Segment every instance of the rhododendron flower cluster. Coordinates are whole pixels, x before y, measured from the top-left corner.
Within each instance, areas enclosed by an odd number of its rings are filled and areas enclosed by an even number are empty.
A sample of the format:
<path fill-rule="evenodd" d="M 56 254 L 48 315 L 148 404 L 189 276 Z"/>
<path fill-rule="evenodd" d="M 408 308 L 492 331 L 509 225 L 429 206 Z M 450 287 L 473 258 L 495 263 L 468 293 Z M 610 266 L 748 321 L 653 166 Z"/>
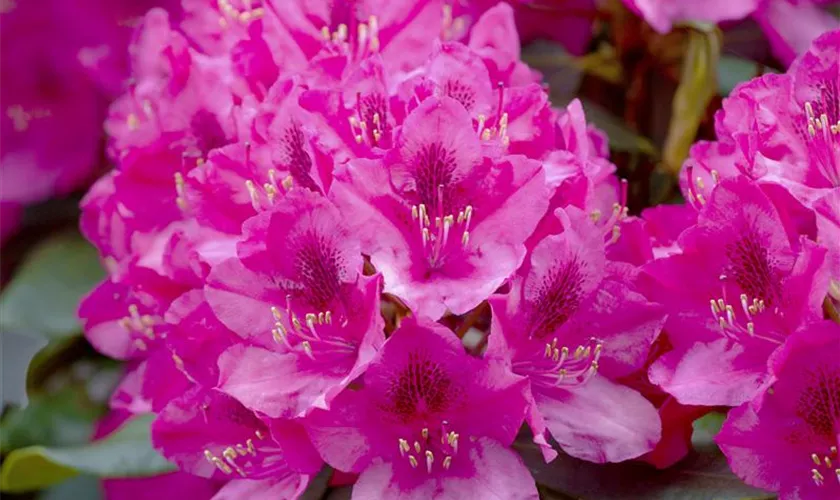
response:
<path fill-rule="evenodd" d="M 126 362 L 127 370 L 109 404 L 120 413 L 154 413 L 152 445 L 182 471 L 168 478 L 188 477 L 196 498 L 297 498 L 325 465 L 356 476 L 353 498 L 537 498 L 536 484 L 512 444 L 522 428 L 549 462 L 561 452 L 596 464 L 638 459 L 666 468 L 688 453 L 691 420 L 713 406 L 737 406 L 719 440 L 738 474 L 759 487 L 793 491 L 810 485 L 751 437 L 796 418 L 790 445 L 819 467 L 807 479 L 827 485 L 840 423 L 840 365 L 827 354 L 804 375 L 799 370 L 811 345 L 837 346 L 837 327 L 823 321 L 823 301 L 837 281 L 837 214 L 838 32 L 824 37 L 785 75 L 769 75 L 739 88 L 718 117 L 719 142 L 696 145 L 684 174 L 685 206 L 660 207 L 634 218 L 627 214 L 627 183 L 617 178 L 602 132 L 588 125 L 580 102 L 553 109 L 538 74 L 520 60 L 513 8 L 505 3 L 461 11 L 437 0 L 347 6 L 339 2 L 185 1 L 180 19 L 158 9 L 147 13 L 131 47 L 133 80 L 108 113 L 109 153 L 118 168 L 98 181 L 83 201 L 82 230 L 100 252 L 109 275 L 79 306 L 87 337 L 99 351 Z"/>

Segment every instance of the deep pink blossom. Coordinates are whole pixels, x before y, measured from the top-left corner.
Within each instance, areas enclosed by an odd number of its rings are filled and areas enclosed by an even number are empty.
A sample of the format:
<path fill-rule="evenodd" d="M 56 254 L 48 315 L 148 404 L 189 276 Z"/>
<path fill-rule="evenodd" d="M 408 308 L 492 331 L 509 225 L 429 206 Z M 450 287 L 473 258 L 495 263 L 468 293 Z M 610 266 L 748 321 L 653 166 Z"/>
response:
<path fill-rule="evenodd" d="M 771 360 L 770 369 L 772 376 L 768 381 L 767 388 L 754 399 L 731 411 L 716 440 L 727 457 L 734 472 L 749 484 L 779 493 L 781 499 L 834 499 L 840 496 L 840 398 L 840 363 L 836 354 L 840 351 L 840 325 L 827 321 L 807 325 L 789 338 Z"/>
<path fill-rule="evenodd" d="M 594 462 L 615 462 L 637 457 L 651 450 L 660 438 L 660 424 L 655 407 L 636 391 L 613 381 L 637 371 L 645 364 L 650 346 L 659 333 L 665 319 L 663 309 L 647 300 L 611 271 L 605 252 L 604 233 L 579 210 L 571 208 L 566 211 L 558 210 L 564 232 L 547 236 L 534 247 L 529 259 L 518 273 L 507 296 L 495 296 L 490 299 L 493 318 L 487 356 L 504 359 L 513 372 L 530 380 L 528 422 L 547 460 L 557 455 L 547 442 L 550 435 L 568 454 Z"/>
<path fill-rule="evenodd" d="M 533 481 L 518 456 L 508 448 L 520 427 L 525 411 L 525 381 L 507 373 L 498 366 L 469 356 L 456 336 L 443 326 L 407 317 L 385 344 L 367 371 L 361 388 L 344 391 L 334 402 L 330 412 L 316 411 L 307 422 L 307 429 L 320 453 L 329 464 L 341 470 L 361 473 L 353 491 L 353 498 L 442 498 L 499 496 L 505 498 L 538 498 Z"/>
<path fill-rule="evenodd" d="M 829 282 L 825 267 L 826 250 L 799 234 L 788 215 L 787 205 L 779 205 L 757 184 L 744 177 L 720 180 L 698 215 L 697 224 L 679 235 L 678 243 L 682 251 L 646 265 L 643 271 L 649 297 L 665 305 L 669 313 L 667 329 L 674 348 L 650 368 L 651 380 L 685 404 L 714 405 L 737 405 L 752 398 L 767 376 L 767 358 L 802 323 L 822 317 L 821 305 Z"/>
<path fill-rule="evenodd" d="M 303 429 L 295 422 L 275 420 L 264 421 L 229 396 L 214 390 L 195 389 L 170 402 L 161 412 L 152 426 L 152 443 L 165 457 L 179 465 L 182 470 L 198 476 L 219 480 L 229 480 L 216 498 L 242 498 L 249 495 L 258 498 L 296 498 L 305 488 L 311 476 L 321 468 L 321 461 Z"/>
<path fill-rule="evenodd" d="M 525 253 L 524 242 L 546 209 L 548 192 L 540 165 L 521 156 L 498 156 L 493 145 L 482 143 L 465 108 L 457 101 L 449 97 L 427 99 L 407 117 L 395 146 L 382 161 L 352 161 L 337 175 L 332 194 L 362 241 L 361 250 L 370 255 L 372 263 L 384 275 L 385 291 L 397 295 L 420 314 L 439 319 L 447 310 L 460 314 L 472 309 L 496 290 L 521 263 Z"/>
<path fill-rule="evenodd" d="M 338 392 L 362 373 L 384 340 L 383 321 L 379 313 L 380 277 L 362 277 L 363 262 L 358 242 L 343 221 L 341 212 L 324 198 L 304 190 L 295 189 L 266 211 L 246 222 L 237 257 L 225 261 L 212 270 L 206 290 L 207 299 L 220 320 L 251 345 L 234 345 L 219 358 L 220 387 L 250 408 L 272 417 L 302 415 L 316 407 L 326 408 Z"/>

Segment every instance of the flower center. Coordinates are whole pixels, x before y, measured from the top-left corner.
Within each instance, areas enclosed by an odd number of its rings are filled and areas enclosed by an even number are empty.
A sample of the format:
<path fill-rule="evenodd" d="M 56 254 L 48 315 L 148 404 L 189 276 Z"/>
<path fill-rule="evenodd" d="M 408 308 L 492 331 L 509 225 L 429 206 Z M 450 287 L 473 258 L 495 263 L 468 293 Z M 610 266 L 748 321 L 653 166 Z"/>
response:
<path fill-rule="evenodd" d="M 840 484 L 840 459 L 838 459 L 838 446 L 831 446 L 826 454 L 821 456 L 819 453 L 812 453 L 810 457 L 814 465 L 810 472 L 812 481 L 818 486 L 822 486 L 826 480 L 826 475 L 835 477 Z"/>
<path fill-rule="evenodd" d="M 469 245 L 470 227 L 474 211 L 470 204 L 458 212 L 457 219 L 454 214 L 442 215 L 434 215 L 444 213 L 443 202 L 443 185 L 439 185 L 438 206 L 434 213 L 430 214 L 425 204 L 413 205 L 411 208 L 412 220 L 417 222 L 423 249 L 430 265 L 433 269 L 444 264 L 446 255 L 461 248 L 465 248 Z"/>
<path fill-rule="evenodd" d="M 413 469 L 425 469 L 429 475 L 435 470 L 450 470 L 454 457 L 458 454 L 460 434 L 450 429 L 448 422 L 444 419 L 438 428 L 432 427 L 431 432 L 429 427 L 423 427 L 420 432 L 398 439 L 398 447 L 401 459 L 405 460 Z"/>
<path fill-rule="evenodd" d="M 373 15 L 369 16 L 367 23 L 358 22 L 356 13 L 349 13 L 340 16 L 332 15 L 333 19 L 340 19 L 347 22 L 339 22 L 334 29 L 326 25 L 321 28 L 321 35 L 327 50 L 349 56 L 355 60 L 361 60 L 378 52 L 380 48 L 378 18 Z M 336 2 L 337 5 L 344 2 Z"/>
<path fill-rule="evenodd" d="M 253 459 L 257 457 L 259 452 L 254 442 L 254 438 L 249 438 L 241 443 L 236 443 L 223 449 L 218 456 L 209 449 L 204 450 L 205 459 L 227 476 L 235 472 L 242 477 L 248 477 L 248 473 L 244 470 L 251 466 Z M 257 440 L 262 440 L 266 437 L 262 431 L 256 430 L 254 435 Z"/>
<path fill-rule="evenodd" d="M 356 103 L 356 116 L 350 116 L 348 120 L 356 142 L 360 144 L 364 142 L 371 146 L 380 145 L 380 141 L 390 139 L 391 126 L 388 122 L 388 107 L 385 97 L 379 93 L 373 93 L 365 95 L 358 93 Z"/>
<path fill-rule="evenodd" d="M 834 122 L 825 111 L 817 116 L 812 103 L 808 102 L 805 107 L 808 124 L 808 153 L 811 163 L 815 165 L 832 186 L 840 188 L 840 139 L 840 117 L 834 116 Z"/>
<path fill-rule="evenodd" d="M 148 343 L 157 339 L 154 329 L 154 326 L 162 322 L 162 317 L 145 314 L 140 315 L 138 306 L 135 303 L 128 306 L 128 315 L 118 321 L 119 325 L 127 331 L 132 336 L 135 347 L 141 351 L 147 351 L 149 347 Z"/>
<path fill-rule="evenodd" d="M 305 354 L 310 360 L 315 360 L 317 352 L 319 360 L 323 361 L 326 356 L 343 356 L 355 352 L 356 346 L 353 342 L 347 340 L 342 334 L 342 330 L 349 322 L 346 316 L 342 315 L 337 321 L 333 321 L 333 312 L 329 310 L 306 313 L 303 322 L 292 309 L 291 295 L 287 295 L 287 302 L 285 311 L 281 312 L 279 308 L 272 306 L 271 311 L 275 324 L 272 333 L 275 342 L 286 347 L 290 351 Z"/>
<path fill-rule="evenodd" d="M 217 4 L 219 11 L 225 16 L 220 18 L 219 23 L 222 28 L 228 27 L 228 19 L 238 21 L 245 24 L 263 17 L 264 13 L 264 9 L 262 5 L 262 0 L 217 0 Z"/>
<path fill-rule="evenodd" d="M 569 347 L 558 345 L 558 339 L 554 338 L 549 342 L 545 342 L 543 352 L 541 357 L 532 356 L 523 360 L 513 361 L 514 372 L 529 374 L 533 383 L 547 387 L 556 386 L 577 386 L 585 384 L 597 372 L 602 351 L 602 344 L 599 340 L 591 338 L 586 345 L 579 345 L 572 351 Z"/>

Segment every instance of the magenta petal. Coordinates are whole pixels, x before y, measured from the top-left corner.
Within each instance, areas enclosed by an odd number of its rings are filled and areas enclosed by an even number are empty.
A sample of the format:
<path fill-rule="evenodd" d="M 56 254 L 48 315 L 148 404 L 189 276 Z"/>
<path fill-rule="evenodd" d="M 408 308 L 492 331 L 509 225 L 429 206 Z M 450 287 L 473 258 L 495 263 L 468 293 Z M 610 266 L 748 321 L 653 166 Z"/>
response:
<path fill-rule="evenodd" d="M 767 379 L 767 358 L 772 347 L 757 343 L 746 347 L 723 338 L 712 342 L 695 344 L 685 350 L 676 350 L 665 354 L 651 366 L 649 373 L 650 380 L 667 392 L 675 396 L 680 403 L 685 404 L 714 406 L 719 405 L 736 406 L 752 398 Z"/>
<path fill-rule="evenodd" d="M 536 404 L 548 429 L 564 451 L 572 456 L 597 463 L 616 462 L 638 457 L 652 450 L 661 437 L 661 426 L 658 412 L 651 403 L 636 391 L 597 375 L 580 387 L 547 389 L 543 388 L 534 392 Z"/>
<path fill-rule="evenodd" d="M 407 487 L 399 481 L 399 476 L 391 464 L 379 461 L 367 468 L 360 476 L 353 489 L 353 498 L 358 500 L 378 498 L 399 499 L 403 500 L 418 499 L 449 500 L 471 498 L 500 498 L 516 500 L 535 500 L 539 498 L 533 479 L 521 459 L 516 453 L 489 439 L 481 438 L 471 447 L 469 457 L 471 467 L 469 473 L 462 476 L 430 477 L 426 481 Z"/>
<path fill-rule="evenodd" d="M 309 478 L 305 475 L 291 474 L 285 477 L 256 480 L 242 479 L 233 480 L 229 482 L 219 490 L 212 500 L 268 499 L 282 500 L 299 498 L 306 489 Z"/>

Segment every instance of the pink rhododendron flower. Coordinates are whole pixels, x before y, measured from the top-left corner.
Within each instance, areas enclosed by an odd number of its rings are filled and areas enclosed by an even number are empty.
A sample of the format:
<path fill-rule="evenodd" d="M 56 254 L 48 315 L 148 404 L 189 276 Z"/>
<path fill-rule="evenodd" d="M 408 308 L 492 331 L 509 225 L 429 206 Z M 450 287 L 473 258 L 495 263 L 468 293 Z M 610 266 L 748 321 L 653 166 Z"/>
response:
<path fill-rule="evenodd" d="M 315 407 L 326 408 L 333 397 L 362 373 L 384 340 L 383 321 L 379 313 L 380 278 L 361 276 L 363 262 L 357 241 L 343 223 L 341 213 L 324 198 L 297 189 L 266 211 L 246 222 L 238 256 L 216 266 L 208 280 L 207 298 L 216 315 L 236 333 L 254 345 L 235 345 L 219 358 L 220 388 L 250 408 L 272 417 L 303 415 Z"/>
<path fill-rule="evenodd" d="M 420 313 L 438 319 L 448 310 L 458 314 L 465 313 L 493 293 L 520 264 L 525 254 L 524 241 L 545 211 L 548 193 L 539 164 L 520 156 L 495 155 L 480 140 L 464 107 L 451 97 L 427 99 L 407 117 L 395 146 L 382 161 L 352 161 L 336 177 L 333 192 L 337 203 L 351 219 L 351 224 L 362 240 L 362 251 L 370 255 L 372 263 L 385 277 L 385 291 L 399 296 Z"/>
<path fill-rule="evenodd" d="M 840 495 L 840 457 L 837 452 L 840 445 L 840 361 L 836 355 L 840 350 L 840 326 L 827 320 L 804 326 L 787 340 L 770 361 L 771 376 L 767 383 L 767 387 L 753 400 L 731 411 L 716 440 L 727 457 L 734 472 L 749 484 L 779 493 L 781 499 L 834 499 Z"/>
<path fill-rule="evenodd" d="M 365 374 L 362 387 L 344 392 L 336 399 L 330 412 L 316 411 L 307 422 L 307 429 L 319 451 L 328 463 L 341 470 L 361 473 L 353 491 L 353 498 L 441 498 L 499 496 L 505 498 L 538 498 L 533 482 L 518 456 L 508 448 L 520 427 L 525 411 L 525 381 L 505 372 L 491 362 L 470 357 L 452 332 L 437 324 L 407 318 L 385 344 Z"/>
<path fill-rule="evenodd" d="M 779 205 L 755 183 L 744 177 L 720 180 L 698 215 L 697 224 L 682 233 L 677 240 L 682 252 L 648 263 L 643 270 L 647 294 L 667 307 L 669 316 L 666 328 L 674 348 L 650 367 L 651 380 L 685 404 L 734 406 L 751 399 L 767 377 L 767 359 L 801 323 L 820 318 L 828 281 L 825 265 L 826 250 L 799 234 L 788 215 L 787 205 Z"/>
<path fill-rule="evenodd" d="M 514 373 L 530 381 L 528 422 L 547 460 L 557 455 L 546 441 L 550 435 L 570 455 L 596 462 L 615 462 L 637 457 L 651 450 L 660 438 L 660 426 L 655 407 L 637 392 L 612 380 L 640 369 L 645 363 L 650 346 L 658 334 L 665 318 L 662 308 L 649 302 L 625 283 L 620 275 L 612 275 L 605 253 L 603 232 L 580 211 L 570 208 L 568 212 L 558 211 L 564 227 L 563 233 L 545 237 L 533 250 L 528 261 L 518 273 L 507 296 L 492 296 L 493 322 L 487 356 L 504 359 Z M 626 409 L 618 414 L 613 410 L 619 407 Z"/>
<path fill-rule="evenodd" d="M 179 465 L 183 471 L 199 476 L 219 480 L 230 480 L 215 498 L 241 498 L 245 495 L 260 498 L 296 498 L 305 488 L 311 476 L 321 468 L 321 462 L 302 428 L 293 422 L 276 420 L 264 421 L 232 398 L 216 391 L 195 389 L 170 402 L 161 412 L 152 426 L 152 442 L 165 457 Z"/>

